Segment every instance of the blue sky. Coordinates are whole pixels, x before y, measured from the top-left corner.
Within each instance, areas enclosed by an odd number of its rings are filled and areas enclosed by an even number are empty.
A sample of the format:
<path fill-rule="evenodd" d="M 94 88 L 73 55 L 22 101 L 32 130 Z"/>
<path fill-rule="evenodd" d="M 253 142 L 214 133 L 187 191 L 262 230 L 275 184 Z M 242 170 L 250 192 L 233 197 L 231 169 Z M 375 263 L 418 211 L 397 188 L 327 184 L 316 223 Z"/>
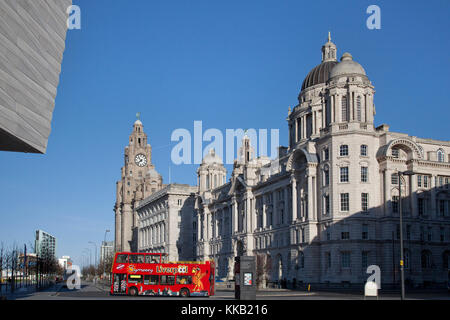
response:
<path fill-rule="evenodd" d="M 195 120 L 202 120 L 204 129 L 251 128 L 280 129 L 280 144 L 286 145 L 288 140 L 286 117 L 289 105 L 294 107 L 304 76 L 322 60 L 320 51 L 329 30 L 340 56 L 347 51 L 364 67 L 375 88 L 376 124 L 387 123 L 395 131 L 426 138 L 448 140 L 450 52 L 450 2 L 446 0 L 418 1 L 264 1 L 260 0 L 242 1 L 134 1 L 73 0 L 81 9 L 81 30 L 68 31 L 53 120 L 46 154 L 0 153 L 0 165 L 3 169 L 0 184 L 1 203 L 0 220 L 0 241 L 22 245 L 33 241 L 34 230 L 40 228 L 56 236 L 58 240 L 58 255 L 71 255 L 78 264 L 84 248 L 95 249 L 87 241 L 102 242 L 106 229 L 114 230 L 115 183 L 120 177 L 124 149 L 137 112 L 141 112 L 141 119 L 153 150 L 153 162 L 167 183 L 171 148 L 176 144 L 170 141 L 172 130 L 185 128 L 192 132 Z M 175 166 L 171 164 L 171 182 L 196 184 L 196 165 Z M 366 26 L 366 7 L 376 3 L 381 9 L 381 30 L 369 30 Z M 114 239 L 111 232 L 106 239 Z"/>

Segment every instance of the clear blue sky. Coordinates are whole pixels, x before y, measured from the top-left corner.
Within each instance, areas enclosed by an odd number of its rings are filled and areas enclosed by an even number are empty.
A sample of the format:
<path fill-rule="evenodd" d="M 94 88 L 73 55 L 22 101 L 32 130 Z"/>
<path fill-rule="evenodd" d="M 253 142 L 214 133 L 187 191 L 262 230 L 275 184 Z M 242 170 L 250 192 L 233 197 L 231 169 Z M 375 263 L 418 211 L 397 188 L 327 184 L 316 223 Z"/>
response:
<path fill-rule="evenodd" d="M 22 245 L 33 241 L 34 230 L 40 228 L 56 236 L 58 240 L 58 255 L 71 255 L 78 264 L 84 247 L 94 249 L 87 241 L 94 241 L 100 245 L 106 229 L 111 229 L 108 240 L 113 240 L 114 221 L 115 183 L 120 177 L 124 149 L 137 112 L 141 112 L 141 119 L 153 150 L 153 162 L 167 183 L 171 148 L 170 135 L 175 128 L 193 129 L 193 120 L 202 120 L 204 129 L 217 128 L 225 132 L 225 128 L 280 128 L 280 143 L 286 145 L 288 140 L 286 119 L 288 106 L 294 106 L 304 77 L 321 59 L 320 50 L 330 30 L 340 56 L 347 51 L 364 67 L 376 90 L 376 124 L 389 123 L 391 130 L 421 137 L 448 140 L 450 69 L 450 0 L 416 1 L 261 1 L 153 1 L 135 0 L 131 1 L 73 0 L 81 7 L 83 29 L 68 31 L 51 133 L 46 154 L 0 153 L 1 178 L 0 241 Z M 172 182 L 196 184 L 195 165 L 171 166 Z M 366 7 L 375 3 L 381 7 L 381 30 L 366 29 Z"/>

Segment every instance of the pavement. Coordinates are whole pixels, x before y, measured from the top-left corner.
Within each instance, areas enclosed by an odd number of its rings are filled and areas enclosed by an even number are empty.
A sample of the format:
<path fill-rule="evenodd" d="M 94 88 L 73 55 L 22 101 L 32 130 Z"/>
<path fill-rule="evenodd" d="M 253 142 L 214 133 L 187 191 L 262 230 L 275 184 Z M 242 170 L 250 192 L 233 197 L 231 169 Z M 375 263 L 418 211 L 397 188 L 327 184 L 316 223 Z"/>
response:
<path fill-rule="evenodd" d="M 45 290 L 37 292 L 33 290 L 20 292 L 16 291 L 15 295 L 9 295 L 6 299 L 17 300 L 156 300 L 178 300 L 187 298 L 169 297 L 160 297 L 140 296 L 136 297 L 124 296 L 111 296 L 109 293 L 109 285 L 105 285 L 97 283 L 82 281 L 80 289 L 76 289 L 70 290 L 61 283 L 55 285 Z M 360 293 L 342 292 L 332 292 L 316 291 L 310 292 L 285 289 L 269 289 L 258 290 L 257 295 L 257 300 L 364 300 L 364 296 Z M 422 292 L 406 293 L 406 298 L 410 300 L 450 300 L 450 294 L 446 291 L 435 291 L 431 292 Z M 188 298 L 186 299 L 205 300 L 234 300 L 234 291 L 229 289 L 218 289 L 213 297 L 202 297 Z M 400 300 L 399 294 L 394 292 L 382 294 L 377 298 L 380 300 Z M 371 297 L 366 300 L 378 300 Z"/>
<path fill-rule="evenodd" d="M 33 300 L 42 300 L 42 299 L 46 300 L 50 297 L 54 297 L 57 292 L 61 290 L 64 284 L 65 283 L 61 282 L 52 285 L 45 289 L 37 291 L 35 285 L 31 285 L 27 287 L 18 288 L 12 293 L 10 292 L 1 294 L 2 298 L 8 300 L 20 300 L 24 299 Z"/>

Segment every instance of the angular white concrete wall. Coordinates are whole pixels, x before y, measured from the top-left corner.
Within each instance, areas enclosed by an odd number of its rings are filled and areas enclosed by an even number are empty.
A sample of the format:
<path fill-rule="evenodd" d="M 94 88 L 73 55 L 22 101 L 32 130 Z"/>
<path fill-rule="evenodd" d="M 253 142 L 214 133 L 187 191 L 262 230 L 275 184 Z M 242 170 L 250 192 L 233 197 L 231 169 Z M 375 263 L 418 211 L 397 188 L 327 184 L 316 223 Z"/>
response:
<path fill-rule="evenodd" d="M 65 43 L 67 27 L 67 8 L 72 4 L 72 0 L 42 0 L 38 1 L 24 0 L 1 0 L 0 6 L 0 150 L 40 153 L 45 153 L 48 139 L 51 129 L 51 123 Z"/>

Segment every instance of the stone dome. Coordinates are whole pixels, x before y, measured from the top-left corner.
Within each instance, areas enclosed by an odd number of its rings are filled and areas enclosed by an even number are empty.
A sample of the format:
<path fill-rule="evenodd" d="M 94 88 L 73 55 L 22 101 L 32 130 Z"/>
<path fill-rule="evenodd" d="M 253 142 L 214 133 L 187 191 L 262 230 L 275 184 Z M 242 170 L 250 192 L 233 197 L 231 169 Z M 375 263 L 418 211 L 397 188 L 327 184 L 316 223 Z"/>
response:
<path fill-rule="evenodd" d="M 325 61 L 320 64 L 311 70 L 306 77 L 303 82 L 301 90 L 302 91 L 307 88 L 316 85 L 324 83 L 329 79 L 330 72 L 338 63 L 337 61 L 333 60 L 328 60 L 330 61 Z"/>
<path fill-rule="evenodd" d="M 367 77 L 366 73 L 364 69 L 358 62 L 354 61 L 352 55 L 349 53 L 344 53 L 341 59 L 341 62 L 337 63 L 335 67 L 333 68 L 332 69 L 329 75 L 330 79 L 337 76 L 350 75 L 362 75 L 366 77 Z"/>
<path fill-rule="evenodd" d="M 216 154 L 214 149 L 210 149 L 207 155 L 203 158 L 202 163 L 203 164 L 212 164 L 216 163 L 219 164 L 223 164 L 222 159 L 217 155 Z"/>

